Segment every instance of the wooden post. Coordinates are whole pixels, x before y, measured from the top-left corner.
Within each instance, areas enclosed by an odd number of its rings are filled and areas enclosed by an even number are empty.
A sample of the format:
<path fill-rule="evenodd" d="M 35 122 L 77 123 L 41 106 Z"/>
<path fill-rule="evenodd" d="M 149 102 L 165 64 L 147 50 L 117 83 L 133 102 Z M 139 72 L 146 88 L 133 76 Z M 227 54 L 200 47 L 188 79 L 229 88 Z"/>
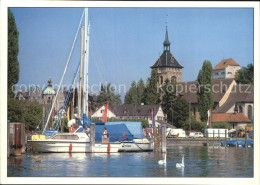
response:
<path fill-rule="evenodd" d="M 21 155 L 21 150 L 22 146 L 21 137 L 22 136 L 21 133 L 21 124 L 17 123 L 15 123 L 14 126 L 14 142 L 13 146 L 14 150 L 14 155 Z"/>
<path fill-rule="evenodd" d="M 93 123 L 91 123 L 90 130 L 90 152 L 95 152 L 95 124 Z"/>
<path fill-rule="evenodd" d="M 227 130 L 225 128 L 225 137 L 224 135 L 225 139 L 225 149 L 227 146 Z"/>
<path fill-rule="evenodd" d="M 9 142 L 10 136 L 10 125 L 8 120 L 7 127 L 7 156 L 9 159 L 10 153 L 10 142 L 9 144 L 10 140 Z"/>
<path fill-rule="evenodd" d="M 162 140 L 161 138 L 162 141 L 162 153 L 166 153 L 166 126 L 162 126 L 161 133 L 162 138 L 161 136 Z"/>
<path fill-rule="evenodd" d="M 215 130 L 213 130 L 213 148 L 214 146 L 214 140 L 215 134 Z"/>
<path fill-rule="evenodd" d="M 208 147 L 208 128 L 206 131 L 206 141 Z"/>
<path fill-rule="evenodd" d="M 218 142 L 220 142 L 220 132 L 218 128 Z"/>
<path fill-rule="evenodd" d="M 245 135 L 245 148 L 247 148 L 247 132 Z"/>
<path fill-rule="evenodd" d="M 238 139 L 238 131 L 236 127 L 236 147 L 238 147 L 237 143 Z"/>
<path fill-rule="evenodd" d="M 157 140 L 156 133 L 156 127 L 154 124 L 153 129 L 153 135 L 154 147 L 154 151 L 156 151 L 157 146 L 157 142 L 156 138 Z"/>
<path fill-rule="evenodd" d="M 25 127 L 24 123 L 20 123 L 21 125 L 21 142 L 22 148 L 21 149 L 21 153 L 24 154 L 26 149 L 25 144 L 26 140 L 25 142 Z"/>

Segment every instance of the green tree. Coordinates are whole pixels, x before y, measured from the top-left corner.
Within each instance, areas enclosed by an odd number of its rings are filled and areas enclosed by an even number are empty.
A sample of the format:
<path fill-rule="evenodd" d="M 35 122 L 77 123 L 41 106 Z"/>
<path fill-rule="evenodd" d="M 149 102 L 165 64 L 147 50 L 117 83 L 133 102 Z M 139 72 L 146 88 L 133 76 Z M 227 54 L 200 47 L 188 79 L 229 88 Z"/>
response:
<path fill-rule="evenodd" d="M 19 122 L 24 123 L 24 101 L 22 100 L 15 99 L 12 97 L 8 97 L 8 120 L 10 120 L 12 122 Z"/>
<path fill-rule="evenodd" d="M 101 90 L 99 95 L 97 99 L 97 103 L 99 104 L 99 106 L 105 105 L 103 104 L 108 103 L 111 105 L 117 105 L 121 104 L 120 94 L 119 96 L 119 94 L 115 94 L 115 90 L 113 86 L 112 87 L 110 82 L 108 85 L 101 85 Z"/>
<path fill-rule="evenodd" d="M 40 122 L 42 118 L 42 106 L 36 101 L 32 101 L 34 102 L 30 102 L 27 109 L 25 110 L 24 117 L 25 125 L 26 129 L 33 130 L 35 130 L 37 126 Z"/>
<path fill-rule="evenodd" d="M 127 93 L 126 92 L 124 103 L 127 104 L 138 104 L 138 100 L 137 89 L 137 85 L 136 81 L 133 81 L 131 84 L 131 86 Z"/>
<path fill-rule="evenodd" d="M 176 94 L 176 84 L 172 82 L 171 84 L 168 79 L 167 79 L 162 87 L 163 92 L 162 93 L 162 101 L 161 103 L 163 111 L 167 116 L 167 120 L 173 124 L 173 118 L 174 114 L 173 105 L 177 97 Z"/>
<path fill-rule="evenodd" d="M 235 80 L 237 83 L 246 84 L 254 84 L 254 68 L 253 64 L 248 64 L 247 67 L 244 67 L 238 71 L 238 73 L 235 78 Z"/>
<path fill-rule="evenodd" d="M 177 128 L 183 128 L 186 120 L 188 120 L 189 116 L 189 105 L 187 101 L 186 100 L 179 97 L 178 97 L 174 100 L 172 108 L 173 117 L 173 120 L 172 120 L 174 124 Z"/>
<path fill-rule="evenodd" d="M 144 103 L 148 105 L 156 104 L 160 103 L 160 95 L 158 89 L 159 89 L 158 84 L 158 76 L 155 69 L 154 68 L 151 72 L 151 76 L 152 77 L 148 78 L 146 86 L 144 93 Z"/>
<path fill-rule="evenodd" d="M 211 108 L 212 110 L 213 104 L 212 83 L 212 78 L 211 80 L 212 74 L 212 66 L 210 62 L 210 61 L 205 60 L 203 64 L 202 68 L 199 72 L 198 77 L 198 81 L 199 85 L 197 93 L 198 101 L 198 106 L 200 114 L 201 120 L 202 121 L 207 121 L 208 115 L 207 113 L 209 108 Z"/>
<path fill-rule="evenodd" d="M 191 130 L 195 130 L 195 131 L 204 133 L 206 126 L 207 128 L 206 124 L 207 124 L 206 122 L 202 122 L 198 121 L 193 117 L 191 117 L 191 122 L 190 124 L 189 119 L 187 119 L 184 125 L 184 130 L 190 130 L 190 126 L 191 126 Z"/>
<path fill-rule="evenodd" d="M 137 85 L 137 102 L 140 106 L 141 103 L 144 103 L 144 97 L 145 85 L 143 80 L 141 79 L 140 79 Z"/>
<path fill-rule="evenodd" d="M 144 91 L 145 87 L 144 83 L 142 79 L 140 79 L 138 83 L 135 81 L 133 81 L 130 88 L 126 94 L 125 97 L 124 103 L 127 104 L 135 104 L 139 105 L 144 102 Z"/>
<path fill-rule="evenodd" d="M 19 64 L 17 56 L 18 56 L 19 48 L 18 44 L 19 40 L 19 33 L 16 25 L 14 16 L 10 9 L 8 9 L 8 96 L 14 97 L 14 94 L 12 90 L 13 85 L 17 83 L 19 79 Z"/>

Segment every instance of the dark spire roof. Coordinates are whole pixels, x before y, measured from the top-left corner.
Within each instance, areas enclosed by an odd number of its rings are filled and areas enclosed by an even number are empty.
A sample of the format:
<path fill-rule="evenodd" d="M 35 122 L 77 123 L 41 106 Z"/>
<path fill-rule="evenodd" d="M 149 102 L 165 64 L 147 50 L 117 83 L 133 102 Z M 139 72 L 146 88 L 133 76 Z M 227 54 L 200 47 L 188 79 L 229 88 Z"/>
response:
<path fill-rule="evenodd" d="M 183 68 L 183 65 L 182 67 L 171 53 L 170 51 L 164 51 L 157 61 L 155 63 L 151 68 L 167 67 L 179 68 Z"/>
<path fill-rule="evenodd" d="M 170 42 L 168 38 L 168 30 L 166 25 L 166 30 L 165 39 L 163 43 L 164 47 L 164 51 L 157 61 L 155 63 L 151 68 L 167 67 L 178 68 L 183 68 L 183 65 L 182 67 L 171 53 L 170 50 Z"/>
<path fill-rule="evenodd" d="M 164 40 L 163 45 L 170 45 L 170 42 L 168 38 L 168 30 L 166 25 L 165 41 Z"/>

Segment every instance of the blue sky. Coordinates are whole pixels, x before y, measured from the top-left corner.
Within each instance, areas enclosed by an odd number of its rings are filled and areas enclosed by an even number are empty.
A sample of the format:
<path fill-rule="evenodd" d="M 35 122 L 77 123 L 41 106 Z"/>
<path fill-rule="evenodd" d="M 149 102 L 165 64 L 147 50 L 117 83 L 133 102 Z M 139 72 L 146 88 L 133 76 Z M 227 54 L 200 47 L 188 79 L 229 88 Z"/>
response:
<path fill-rule="evenodd" d="M 232 58 L 243 67 L 253 62 L 253 9 L 247 8 L 89 8 L 89 17 L 91 21 L 90 44 L 89 84 L 94 84 L 110 82 L 116 85 L 121 84 L 125 84 L 128 88 L 133 80 L 146 79 L 150 76 L 150 68 L 156 61 L 163 50 L 166 22 L 168 26 L 169 39 L 171 43 L 171 51 L 177 60 L 184 68 L 182 77 L 183 81 L 191 81 L 195 80 L 204 60 L 210 60 L 213 67 L 223 59 Z M 83 9 L 84 8 L 10 8 L 14 14 L 19 32 L 19 45 L 20 79 L 18 85 L 23 84 L 36 84 L 42 86 L 46 85 L 49 77 L 51 77 L 54 84 L 58 84 L 62 75 Z M 78 63 L 80 51 L 79 48 L 79 39 L 63 84 L 70 84 Z"/>

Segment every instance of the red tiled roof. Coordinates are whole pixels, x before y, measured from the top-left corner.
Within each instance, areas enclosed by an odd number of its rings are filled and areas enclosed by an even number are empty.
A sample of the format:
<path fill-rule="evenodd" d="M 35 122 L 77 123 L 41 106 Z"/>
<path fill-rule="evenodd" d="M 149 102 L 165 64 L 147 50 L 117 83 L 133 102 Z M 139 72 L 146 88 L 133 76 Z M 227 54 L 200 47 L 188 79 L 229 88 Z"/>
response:
<path fill-rule="evenodd" d="M 228 122 L 245 123 L 250 123 L 251 121 L 250 119 L 246 117 L 243 113 L 235 113 L 237 114 L 233 113 L 213 113 L 212 116 L 212 122 Z"/>
<path fill-rule="evenodd" d="M 232 66 L 241 66 L 239 64 L 235 62 L 232 58 L 228 59 L 225 59 L 223 60 L 215 66 L 212 70 L 217 70 L 226 68 L 226 67 L 231 65 Z"/>

